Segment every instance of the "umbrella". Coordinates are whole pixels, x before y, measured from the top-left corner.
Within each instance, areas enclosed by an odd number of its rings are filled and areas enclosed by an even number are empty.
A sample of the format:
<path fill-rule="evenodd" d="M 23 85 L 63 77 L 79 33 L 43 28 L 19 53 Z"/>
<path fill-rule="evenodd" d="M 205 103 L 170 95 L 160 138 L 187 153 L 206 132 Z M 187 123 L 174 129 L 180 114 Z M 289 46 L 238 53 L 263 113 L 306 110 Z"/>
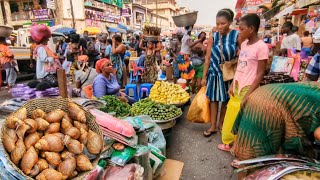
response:
<path fill-rule="evenodd" d="M 96 27 L 88 27 L 81 31 L 83 34 L 83 32 L 86 31 L 88 31 L 89 34 L 92 35 L 100 34 L 102 32 L 100 28 Z"/>
<path fill-rule="evenodd" d="M 133 35 L 134 36 L 140 36 L 143 32 L 140 30 L 138 30 L 134 32 Z"/>
<path fill-rule="evenodd" d="M 76 32 L 74 29 L 66 27 L 61 27 L 63 28 L 59 28 L 53 31 L 53 32 L 60 33 L 65 34 L 63 35 L 68 35 L 72 34 Z"/>

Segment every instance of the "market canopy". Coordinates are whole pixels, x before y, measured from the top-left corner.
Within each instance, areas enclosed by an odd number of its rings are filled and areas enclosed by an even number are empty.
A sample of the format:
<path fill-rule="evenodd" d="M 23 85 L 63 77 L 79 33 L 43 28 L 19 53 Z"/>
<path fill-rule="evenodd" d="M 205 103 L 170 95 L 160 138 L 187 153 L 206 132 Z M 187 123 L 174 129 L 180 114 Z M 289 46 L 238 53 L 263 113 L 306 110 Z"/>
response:
<path fill-rule="evenodd" d="M 76 32 L 76 30 L 68 27 L 64 27 L 57 29 L 52 32 L 61 33 L 65 35 L 68 35 L 72 34 Z"/>
<path fill-rule="evenodd" d="M 102 33 L 102 30 L 100 28 L 96 27 L 89 27 L 85 28 L 85 29 L 81 31 L 81 33 L 82 35 L 84 31 L 88 31 L 89 35 L 94 35 Z"/>
<path fill-rule="evenodd" d="M 126 30 L 118 28 L 112 27 L 107 27 L 108 31 L 112 33 L 120 33 L 125 34 L 128 32 Z"/>
<path fill-rule="evenodd" d="M 130 31 L 130 28 L 122 24 L 118 23 L 118 28 L 121 29 L 122 29 L 126 31 Z"/>

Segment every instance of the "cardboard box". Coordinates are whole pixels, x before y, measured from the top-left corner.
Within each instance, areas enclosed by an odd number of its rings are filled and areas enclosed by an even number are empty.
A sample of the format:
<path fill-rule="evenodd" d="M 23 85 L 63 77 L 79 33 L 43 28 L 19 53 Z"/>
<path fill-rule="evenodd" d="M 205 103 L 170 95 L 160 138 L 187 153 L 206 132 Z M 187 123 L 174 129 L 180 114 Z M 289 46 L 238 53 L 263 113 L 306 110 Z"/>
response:
<path fill-rule="evenodd" d="M 167 80 L 172 80 L 173 78 L 173 67 L 172 66 L 168 66 L 167 68 L 166 66 L 166 76 Z"/>
<path fill-rule="evenodd" d="M 170 159 L 166 159 L 164 163 L 163 172 L 161 176 L 155 179 L 158 180 L 179 180 L 181 176 L 184 163 L 182 162 Z"/>

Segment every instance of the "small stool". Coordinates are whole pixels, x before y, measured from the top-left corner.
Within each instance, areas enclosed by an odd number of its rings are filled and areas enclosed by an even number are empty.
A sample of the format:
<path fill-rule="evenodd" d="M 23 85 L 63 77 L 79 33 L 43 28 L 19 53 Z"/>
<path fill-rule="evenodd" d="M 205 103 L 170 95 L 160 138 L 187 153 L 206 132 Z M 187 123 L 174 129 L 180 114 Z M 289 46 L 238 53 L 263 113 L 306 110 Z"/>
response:
<path fill-rule="evenodd" d="M 138 71 L 135 77 L 134 75 L 134 71 L 132 70 L 130 70 L 130 82 L 131 84 L 134 80 L 137 84 L 138 82 L 139 74 Z"/>
<path fill-rule="evenodd" d="M 140 93 L 142 88 L 147 88 L 149 93 L 150 93 L 151 89 L 153 85 L 153 84 L 148 83 L 144 83 L 140 85 Z"/>
<path fill-rule="evenodd" d="M 127 84 L 125 87 L 125 91 L 126 95 L 130 96 L 129 93 L 130 89 L 132 89 L 134 94 L 133 98 L 138 101 L 139 99 L 138 93 L 137 86 L 136 84 Z"/>
<path fill-rule="evenodd" d="M 146 93 L 146 97 L 148 97 L 150 92 L 148 89 L 149 88 L 144 87 L 142 88 L 140 88 L 140 93 L 139 91 L 140 99 L 142 99 L 144 92 Z"/>

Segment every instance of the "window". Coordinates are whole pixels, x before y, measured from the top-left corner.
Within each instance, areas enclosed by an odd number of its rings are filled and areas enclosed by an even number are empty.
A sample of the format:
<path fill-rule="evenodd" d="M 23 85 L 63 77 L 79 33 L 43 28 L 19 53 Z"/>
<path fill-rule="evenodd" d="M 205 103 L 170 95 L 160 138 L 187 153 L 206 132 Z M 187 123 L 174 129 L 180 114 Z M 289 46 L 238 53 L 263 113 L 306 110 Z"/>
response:
<path fill-rule="evenodd" d="M 10 9 L 11 13 L 18 12 L 19 12 L 19 7 L 17 3 L 15 2 L 10 2 Z"/>

